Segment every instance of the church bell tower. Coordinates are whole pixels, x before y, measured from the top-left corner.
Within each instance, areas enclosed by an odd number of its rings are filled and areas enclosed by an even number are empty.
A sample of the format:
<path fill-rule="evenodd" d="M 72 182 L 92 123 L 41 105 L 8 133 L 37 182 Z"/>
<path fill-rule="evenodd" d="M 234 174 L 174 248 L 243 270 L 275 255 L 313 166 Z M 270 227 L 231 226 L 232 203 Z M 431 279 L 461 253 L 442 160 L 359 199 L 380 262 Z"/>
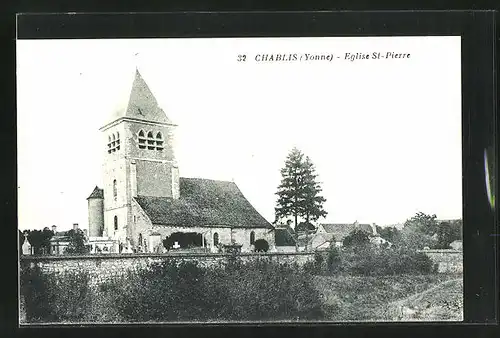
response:
<path fill-rule="evenodd" d="M 159 106 L 153 94 L 137 69 L 128 99 L 113 115 L 110 122 L 100 128 L 102 135 L 102 148 L 105 153 L 103 166 L 104 222 L 104 234 L 124 244 L 132 238 L 134 223 L 132 212 L 132 199 L 137 196 L 169 197 L 175 199 L 179 198 L 179 173 L 173 150 L 174 132 L 175 126 L 167 117 L 165 113 Z"/>

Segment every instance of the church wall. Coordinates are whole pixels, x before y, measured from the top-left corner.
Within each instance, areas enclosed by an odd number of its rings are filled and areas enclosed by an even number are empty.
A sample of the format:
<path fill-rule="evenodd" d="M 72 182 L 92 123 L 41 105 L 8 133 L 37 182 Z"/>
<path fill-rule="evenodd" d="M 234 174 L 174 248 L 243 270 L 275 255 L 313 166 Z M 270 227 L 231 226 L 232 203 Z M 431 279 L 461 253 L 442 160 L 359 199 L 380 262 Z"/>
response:
<path fill-rule="evenodd" d="M 55 256 L 21 256 L 20 261 L 20 266 L 22 270 L 32 268 L 37 265 L 43 273 L 51 273 L 62 274 L 66 272 L 87 272 L 90 277 L 90 285 L 95 286 L 118 277 L 126 275 L 127 271 L 147 267 L 148 264 L 164 262 L 173 260 L 178 261 L 196 261 L 202 266 L 219 266 L 226 263 L 231 256 L 230 254 L 176 254 L 172 253 L 164 254 L 92 254 L 80 256 L 67 256 L 63 255 Z M 284 263 L 296 263 L 301 265 L 314 259 L 314 253 L 244 253 L 237 256 L 244 262 L 252 261 L 256 259 L 264 259 L 275 262 Z"/>
<path fill-rule="evenodd" d="M 176 232 L 191 232 L 202 233 L 206 239 L 207 245 L 210 249 L 211 252 L 217 252 L 218 250 L 214 245 L 214 234 L 217 233 L 219 238 L 219 244 L 228 245 L 234 240 L 236 244 L 242 244 L 242 252 L 251 252 L 254 246 L 250 244 L 250 234 L 253 230 L 255 234 L 255 240 L 260 239 L 265 239 L 269 244 L 270 248 L 274 246 L 274 233 L 269 233 L 269 229 L 245 229 L 237 228 L 232 230 L 226 227 L 186 227 L 154 226 L 153 230 L 161 234 L 162 240 Z"/>
<path fill-rule="evenodd" d="M 131 207 L 132 212 L 131 219 L 131 237 L 133 245 L 139 245 L 138 238 L 139 240 L 139 234 L 142 234 L 143 239 L 147 239 L 149 234 L 153 226 L 150 220 L 135 200 L 132 200 Z"/>
<path fill-rule="evenodd" d="M 127 223 L 128 209 L 125 205 L 125 207 L 110 210 L 105 213 L 105 220 L 107 235 L 113 239 L 117 240 L 122 243 L 126 243 L 127 233 Z M 114 216 L 117 216 L 118 220 L 118 230 L 114 230 Z"/>

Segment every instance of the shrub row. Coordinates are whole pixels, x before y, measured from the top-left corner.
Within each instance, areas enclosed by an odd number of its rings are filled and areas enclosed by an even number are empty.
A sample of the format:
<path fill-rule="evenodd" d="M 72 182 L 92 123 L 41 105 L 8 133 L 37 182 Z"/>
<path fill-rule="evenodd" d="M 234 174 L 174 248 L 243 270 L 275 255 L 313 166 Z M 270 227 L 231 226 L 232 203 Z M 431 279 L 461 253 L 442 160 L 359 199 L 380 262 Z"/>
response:
<path fill-rule="evenodd" d="M 324 316 L 320 294 L 314 287 L 312 276 L 296 265 L 280 264 L 263 260 L 244 263 L 235 259 L 225 266 L 207 268 L 199 266 L 196 262 L 181 262 L 171 261 L 153 264 L 148 267 L 131 272 L 126 276 L 101 285 L 97 290 L 90 289 L 88 274 L 83 272 L 62 275 L 44 274 L 37 268 L 25 270 L 21 277 L 23 295 L 25 299 L 26 316 L 28 322 L 102 321 L 105 316 L 108 321 L 129 322 L 214 321 L 295 320 L 320 320 Z"/>
<path fill-rule="evenodd" d="M 319 319 L 323 316 L 319 293 L 314 289 L 310 275 L 301 271 L 298 266 L 282 265 L 265 261 L 257 261 L 246 263 L 235 261 L 225 267 L 215 268 L 202 268 L 195 262 L 184 262 L 178 263 L 170 261 L 151 265 L 148 269 L 141 270 L 113 283 L 104 286 L 107 292 L 111 292 L 115 300 L 114 305 L 118 313 L 127 321 L 231 321 Z"/>
<path fill-rule="evenodd" d="M 86 272 L 69 272 L 62 274 L 46 273 L 42 273 L 36 265 L 34 268 L 27 268 L 22 270 L 20 280 L 21 292 L 24 298 L 24 304 L 27 322 L 78 322 L 85 318 L 88 312 L 88 307 L 91 302 L 91 294 L 89 286 L 90 277 Z"/>
<path fill-rule="evenodd" d="M 370 276 L 377 276 L 407 274 L 426 274 L 435 272 L 435 267 L 431 259 L 426 254 L 401 248 L 381 248 L 368 244 L 341 249 L 333 248 L 326 252 L 316 254 L 314 261 L 307 264 L 304 267 L 306 271 L 314 274 L 324 274 L 343 273 L 351 275 Z"/>

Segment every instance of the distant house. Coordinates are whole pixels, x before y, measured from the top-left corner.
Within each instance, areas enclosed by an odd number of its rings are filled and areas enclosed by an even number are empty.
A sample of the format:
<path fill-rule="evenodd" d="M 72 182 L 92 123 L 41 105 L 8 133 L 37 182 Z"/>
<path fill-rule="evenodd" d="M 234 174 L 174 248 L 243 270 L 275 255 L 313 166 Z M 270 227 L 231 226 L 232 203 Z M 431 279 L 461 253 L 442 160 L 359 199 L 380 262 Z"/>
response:
<path fill-rule="evenodd" d="M 49 251 L 51 255 L 59 255 L 64 254 L 67 247 L 69 246 L 71 239 L 69 235 L 71 230 L 58 232 L 56 226 L 52 226 L 52 232 L 55 234 L 51 237 L 50 241 L 50 251 Z M 72 230 L 74 231 L 78 230 L 78 223 L 74 223 Z M 83 231 L 86 237 L 88 232 L 84 229 Z"/>
<path fill-rule="evenodd" d="M 361 230 L 367 233 L 371 237 L 378 237 L 375 224 L 361 224 L 357 222 L 346 224 L 347 223 L 324 224 L 320 224 L 318 227 L 315 238 L 313 240 L 313 247 L 320 248 L 326 248 L 333 244 L 337 247 L 342 247 L 344 239 L 353 231 L 357 229 Z M 322 240 L 325 243 L 321 244 Z M 326 242 L 330 243 L 327 246 Z"/>
<path fill-rule="evenodd" d="M 355 224 L 346 224 L 320 224 L 317 231 L 316 236 L 321 236 L 321 238 L 328 238 L 331 244 L 333 244 L 337 247 L 341 247 L 344 239 L 355 229 Z"/>
<path fill-rule="evenodd" d="M 53 255 L 59 255 L 64 254 L 65 250 L 68 246 L 70 243 L 69 231 L 63 231 L 57 232 L 57 229 L 55 225 L 51 227 L 54 234 L 52 238 L 50 240 L 50 254 Z M 77 224 L 76 224 L 72 227 L 77 228 Z"/>
<path fill-rule="evenodd" d="M 327 249 L 331 246 L 333 235 L 324 233 L 315 234 L 315 235 L 309 242 L 308 248 L 311 250 L 323 250 Z"/>

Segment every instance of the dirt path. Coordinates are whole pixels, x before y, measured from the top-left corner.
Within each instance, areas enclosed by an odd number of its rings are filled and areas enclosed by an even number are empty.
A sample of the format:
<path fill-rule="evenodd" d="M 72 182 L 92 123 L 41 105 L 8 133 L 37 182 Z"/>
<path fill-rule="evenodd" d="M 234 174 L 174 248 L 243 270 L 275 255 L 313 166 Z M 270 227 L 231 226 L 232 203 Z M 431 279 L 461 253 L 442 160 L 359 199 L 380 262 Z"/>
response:
<path fill-rule="evenodd" d="M 387 315 L 394 320 L 412 321 L 413 320 L 417 321 L 426 320 L 426 321 L 443 320 L 459 321 L 463 320 L 463 295 L 456 290 L 461 289 L 463 280 L 461 278 L 443 282 L 428 289 L 405 298 L 389 303 L 387 309 Z M 431 296 L 431 298 L 424 301 L 427 296 Z M 443 293 L 438 293 L 440 289 Z"/>
<path fill-rule="evenodd" d="M 455 279 L 442 282 L 430 288 L 418 293 L 409 296 L 403 299 L 398 300 L 390 303 L 389 306 L 401 306 L 408 302 L 414 301 L 419 298 L 424 296 L 440 288 L 444 287 L 449 284 L 452 284 L 457 282 L 461 282 L 464 281 L 460 278 L 456 279 Z"/>

